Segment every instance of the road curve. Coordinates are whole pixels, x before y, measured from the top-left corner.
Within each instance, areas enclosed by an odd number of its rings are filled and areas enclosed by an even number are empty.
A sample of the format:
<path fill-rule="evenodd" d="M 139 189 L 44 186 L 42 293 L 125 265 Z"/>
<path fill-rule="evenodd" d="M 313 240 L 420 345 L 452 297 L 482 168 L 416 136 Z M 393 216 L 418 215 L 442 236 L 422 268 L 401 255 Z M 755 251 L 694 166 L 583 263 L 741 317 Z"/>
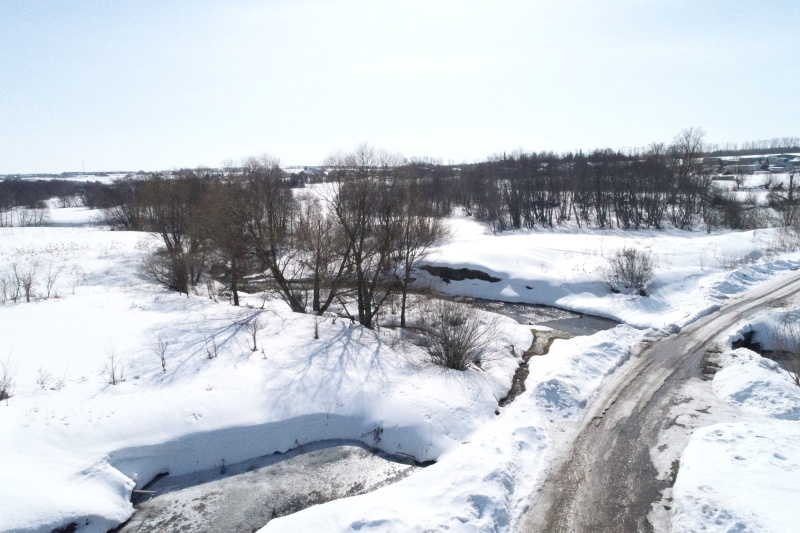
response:
<path fill-rule="evenodd" d="M 687 380 L 701 377 L 704 356 L 714 339 L 733 324 L 785 299 L 800 293 L 800 274 L 755 287 L 714 313 L 695 322 L 678 333 L 645 345 L 605 384 L 592 404 L 576 439 L 556 464 L 541 490 L 533 495 L 530 510 L 522 523 L 520 532 L 652 532 L 653 528 L 646 518 L 653 504 L 659 500 L 669 481 L 657 479 L 657 472 L 650 459 L 650 449 L 657 445 L 659 433 L 664 427 L 669 409 L 674 403 L 674 395 Z"/>

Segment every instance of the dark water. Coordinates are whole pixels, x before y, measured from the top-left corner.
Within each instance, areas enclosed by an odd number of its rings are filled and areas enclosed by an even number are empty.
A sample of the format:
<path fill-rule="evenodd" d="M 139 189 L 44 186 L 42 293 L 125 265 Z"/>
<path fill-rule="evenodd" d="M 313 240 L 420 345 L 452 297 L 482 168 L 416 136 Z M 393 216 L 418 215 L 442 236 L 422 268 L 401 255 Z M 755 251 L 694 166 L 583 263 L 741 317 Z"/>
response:
<path fill-rule="evenodd" d="M 512 318 L 522 324 L 547 326 L 568 333 L 573 336 L 590 335 L 597 332 L 611 329 L 620 323 L 613 320 L 589 315 L 581 314 L 549 306 L 520 303 L 513 303 L 479 299 L 463 298 L 457 300 L 472 304 L 481 309 L 500 314 Z"/>
<path fill-rule="evenodd" d="M 250 533 L 262 527 L 273 518 L 293 513 L 311 506 L 344 497 L 366 493 L 404 478 L 421 468 L 408 461 L 371 450 L 358 441 L 327 441 L 306 445 L 282 454 L 275 454 L 235 464 L 183 475 L 160 477 L 146 487 L 147 493 L 135 495 L 136 512 L 116 533 L 158 533 L 172 531 L 187 533 L 225 532 L 230 533 Z"/>

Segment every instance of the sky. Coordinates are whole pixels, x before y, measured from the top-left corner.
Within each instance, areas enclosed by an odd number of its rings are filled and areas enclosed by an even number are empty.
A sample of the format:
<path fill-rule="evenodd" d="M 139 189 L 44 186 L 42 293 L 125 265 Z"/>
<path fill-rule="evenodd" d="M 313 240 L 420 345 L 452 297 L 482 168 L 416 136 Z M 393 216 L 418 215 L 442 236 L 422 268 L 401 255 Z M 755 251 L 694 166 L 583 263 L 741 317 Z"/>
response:
<path fill-rule="evenodd" d="M 800 136 L 800 3 L 796 0 L 497 0 L 493 1 L 417 0 L 173 1 L 133 0 L 0 0 L 0 174 L 108 170 L 163 170 L 204 165 L 214 167 L 264 153 L 278 157 L 283 165 L 318 165 L 332 152 L 351 150 L 363 142 L 410 157 L 434 157 L 446 162 L 473 162 L 501 152 L 635 147 L 670 140 L 684 128 L 702 127 L 709 142 L 720 143 Z"/>

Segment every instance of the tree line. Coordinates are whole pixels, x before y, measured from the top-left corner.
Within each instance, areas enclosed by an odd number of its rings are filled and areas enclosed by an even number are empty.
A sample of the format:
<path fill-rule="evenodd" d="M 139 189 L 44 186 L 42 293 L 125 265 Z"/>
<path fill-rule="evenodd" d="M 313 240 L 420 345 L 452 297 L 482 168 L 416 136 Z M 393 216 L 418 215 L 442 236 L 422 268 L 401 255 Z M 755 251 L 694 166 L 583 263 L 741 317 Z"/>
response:
<path fill-rule="evenodd" d="M 632 229 L 661 229 L 667 225 L 682 229 L 725 227 L 733 229 L 751 229 L 768 225 L 763 212 L 754 204 L 746 205 L 729 192 L 713 185 L 714 169 L 703 157 L 709 152 L 704 142 L 702 129 L 686 129 L 676 136 L 671 144 L 653 144 L 643 149 L 626 151 L 596 150 L 590 153 L 517 153 L 494 157 L 484 162 L 463 167 L 459 176 L 457 202 L 470 214 L 488 223 L 496 231 L 540 227 L 550 228 L 571 221 L 582 227 Z M 797 210 L 794 175 L 790 174 L 787 190 L 779 183 L 770 193 L 770 205 L 784 221 L 798 219 L 793 213 Z M 765 180 L 765 187 L 770 187 L 771 180 Z"/>
<path fill-rule="evenodd" d="M 673 227 L 688 230 L 698 226 L 744 228 L 754 223 L 742 214 L 750 207 L 712 186 L 712 169 L 702 160 L 708 150 L 701 130 L 687 129 L 668 144 L 654 144 L 635 151 L 596 150 L 590 153 L 518 152 L 460 166 L 446 165 L 435 159 L 408 160 L 364 145 L 349 153 L 333 154 L 324 163 L 325 172 L 299 177 L 282 171 L 277 160 L 267 156 L 246 159 L 239 166 L 222 169 L 195 169 L 139 176 L 111 183 L 33 182 L 28 193 L 20 181 L 0 182 L 2 196 L 41 202 L 43 195 L 76 196 L 84 206 L 103 209 L 108 223 L 118 229 L 153 232 L 161 244 L 143 265 L 147 273 L 171 289 L 188 294 L 199 284 L 206 283 L 211 294 L 217 281 L 223 283 L 234 305 L 239 305 L 239 294 L 255 275 L 264 275 L 269 285 L 294 311 L 324 314 L 334 305 L 367 327 L 375 326 L 377 314 L 393 293 L 401 296 L 401 325 L 405 325 L 407 295 L 416 268 L 445 234 L 442 219 L 457 207 L 496 230 L 551 227 L 571 221 L 580 227 L 632 229 Z M 786 187 L 774 187 L 769 200 L 787 224 L 798 221 L 798 197 L 792 175 Z"/>
<path fill-rule="evenodd" d="M 335 303 L 343 307 L 346 313 L 369 329 L 375 326 L 377 314 L 393 293 L 401 294 L 401 323 L 404 327 L 407 296 L 415 268 L 430 249 L 446 235 L 441 217 L 448 212 L 424 191 L 430 184 L 419 165 L 407 164 L 399 158 L 364 145 L 352 153 L 335 155 L 328 159 L 329 181 L 313 190 L 297 189 L 275 159 L 269 157 L 249 158 L 235 172 L 181 171 L 170 177 L 154 174 L 144 179 L 125 182 L 120 203 L 106 210 L 109 224 L 120 229 L 148 231 L 158 235 L 161 246 L 145 260 L 145 271 L 169 288 L 186 294 L 206 277 L 225 283 L 234 305 L 239 305 L 239 293 L 253 274 L 266 273 L 270 287 L 296 312 L 323 315 Z M 346 305 L 354 303 L 352 313 Z"/>

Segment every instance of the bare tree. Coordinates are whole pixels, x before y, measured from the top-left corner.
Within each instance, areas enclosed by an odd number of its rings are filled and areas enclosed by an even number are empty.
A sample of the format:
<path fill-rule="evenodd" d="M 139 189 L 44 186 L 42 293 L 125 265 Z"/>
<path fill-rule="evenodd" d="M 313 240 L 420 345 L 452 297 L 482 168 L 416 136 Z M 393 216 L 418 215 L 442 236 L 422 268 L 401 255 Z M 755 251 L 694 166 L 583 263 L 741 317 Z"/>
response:
<path fill-rule="evenodd" d="M 674 181 L 669 203 L 670 207 L 668 214 L 670 220 L 675 227 L 682 229 L 691 229 L 694 215 L 703 208 L 710 182 L 710 174 L 705 166 L 702 158 L 704 149 L 703 139 L 705 134 L 700 128 L 690 128 L 682 131 L 675 137 L 669 151 L 671 165 L 674 176 Z"/>
<path fill-rule="evenodd" d="M 53 293 L 54 288 L 58 278 L 63 270 L 63 266 L 56 266 L 52 263 L 48 263 L 48 265 L 45 274 L 45 282 L 46 294 L 45 298 L 48 299 L 50 298 L 52 293 L 57 298 L 57 293 Z"/>
<path fill-rule="evenodd" d="M 164 245 L 163 249 L 144 263 L 145 270 L 168 288 L 188 295 L 190 287 L 198 282 L 202 273 L 205 260 L 205 243 L 202 233 L 198 231 L 198 219 L 203 215 L 197 208 L 209 183 L 208 174 L 197 175 L 189 171 L 168 179 L 156 173 L 139 185 L 139 202 L 145 206 L 144 213 L 145 228 L 157 234 Z"/>
<path fill-rule="evenodd" d="M 252 343 L 252 351 L 254 352 L 258 350 L 257 341 L 258 333 L 266 327 L 266 323 L 265 322 L 260 314 L 256 314 L 244 323 L 246 330 L 250 336 Z"/>
<path fill-rule="evenodd" d="M 109 384 L 115 385 L 124 380 L 124 360 L 116 352 L 115 348 L 112 344 L 106 351 L 106 363 L 101 372 L 106 375 Z"/>
<path fill-rule="evenodd" d="M 12 270 L 18 290 L 21 290 L 24 294 L 27 302 L 29 303 L 33 294 L 33 288 L 35 283 L 38 270 L 38 266 L 34 261 L 23 266 L 19 266 L 16 262 L 12 264 Z"/>
<path fill-rule="evenodd" d="M 402 160 L 399 156 L 392 155 L 363 144 L 350 154 L 337 154 L 328 158 L 327 165 L 333 167 L 339 185 L 329 200 L 329 204 L 336 217 L 351 250 L 359 323 L 368 328 L 374 328 L 374 319 L 391 293 L 395 279 L 393 257 L 398 231 L 397 219 L 399 208 L 392 193 L 395 181 L 391 179 L 391 173 Z"/>
<path fill-rule="evenodd" d="M 243 182 L 245 186 L 241 200 L 247 235 L 254 255 L 261 264 L 261 270 L 266 271 L 272 278 L 280 295 L 294 312 L 305 313 L 303 291 L 294 283 L 298 273 L 298 251 L 294 241 L 294 227 L 297 216 L 297 203 L 278 163 L 278 160 L 265 155 L 260 158 L 251 158 L 245 161 Z"/>
<path fill-rule="evenodd" d="M 351 256 L 352 246 L 333 215 L 328 211 L 327 206 L 319 198 L 309 195 L 305 195 L 300 198 L 300 207 L 297 228 L 297 242 L 302 251 L 299 257 L 310 286 L 312 311 L 318 315 L 325 313 L 342 289 L 352 272 Z"/>
<path fill-rule="evenodd" d="M 160 333 L 151 345 L 151 349 L 153 353 L 160 361 L 163 372 L 166 372 L 166 353 L 170 344 L 166 337 L 163 333 Z"/>
<path fill-rule="evenodd" d="M 210 255 L 212 260 L 211 269 L 212 275 L 222 273 L 224 282 L 230 290 L 234 306 L 239 306 L 239 294 L 240 286 L 246 275 L 252 272 L 247 239 L 247 221 L 244 217 L 245 212 L 241 207 L 242 197 L 247 193 L 235 176 L 226 181 L 214 184 L 204 198 L 202 210 L 204 216 L 200 218 L 199 224 L 211 245 Z M 209 296 L 213 298 L 212 287 L 209 287 Z"/>
<path fill-rule="evenodd" d="M 17 273 L 18 267 L 16 263 L 12 263 L 11 270 L 0 273 L 0 302 L 4 303 L 9 299 L 16 303 L 19 299 L 21 295 L 21 287 Z"/>
<path fill-rule="evenodd" d="M 424 209 L 425 203 L 419 194 L 413 182 L 403 182 L 400 186 L 395 188 L 394 199 L 400 207 L 397 214 L 395 252 L 397 275 L 400 281 L 401 293 L 401 315 L 400 326 L 405 328 L 408 291 L 413 280 L 413 273 L 429 254 L 432 248 L 438 244 L 448 235 L 441 219 L 435 217 Z"/>

